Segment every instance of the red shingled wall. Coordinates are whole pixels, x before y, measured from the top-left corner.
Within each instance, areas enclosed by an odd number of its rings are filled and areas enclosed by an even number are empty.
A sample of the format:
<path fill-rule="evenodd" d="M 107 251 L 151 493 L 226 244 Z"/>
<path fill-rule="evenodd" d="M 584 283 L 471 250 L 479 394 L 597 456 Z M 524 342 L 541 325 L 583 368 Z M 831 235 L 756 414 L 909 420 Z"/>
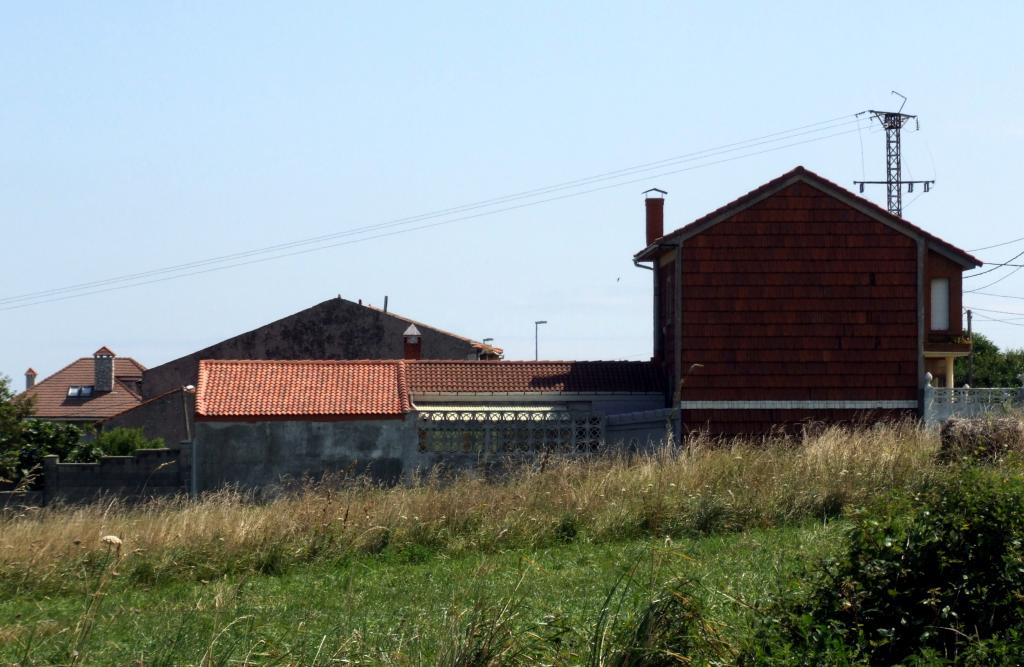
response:
<path fill-rule="evenodd" d="M 685 241 L 683 248 L 682 367 L 704 364 L 687 377 L 683 400 L 917 400 L 916 242 L 804 183 L 797 183 Z M 762 432 L 772 423 L 800 421 L 810 418 L 831 421 L 856 418 L 853 411 L 706 411 L 683 415 L 688 424 L 721 433 Z"/>

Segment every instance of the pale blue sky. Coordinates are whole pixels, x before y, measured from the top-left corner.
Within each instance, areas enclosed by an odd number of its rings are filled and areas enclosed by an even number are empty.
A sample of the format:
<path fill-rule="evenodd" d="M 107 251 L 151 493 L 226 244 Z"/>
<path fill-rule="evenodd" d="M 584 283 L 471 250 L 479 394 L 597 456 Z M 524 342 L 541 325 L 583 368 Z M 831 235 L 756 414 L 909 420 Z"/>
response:
<path fill-rule="evenodd" d="M 905 208 L 909 220 L 968 250 L 1024 235 L 1017 200 L 1024 148 L 1023 3 L 795 3 L 337 3 L 9 3 L 0 10 L 0 213 L 4 228 L 2 298 L 378 223 L 704 149 L 874 108 L 898 106 L 892 88 L 910 97 L 905 111 L 921 115 L 921 132 L 904 136 L 906 176 L 938 179 L 937 188 Z M 655 185 L 668 190 L 667 227 L 677 227 L 800 163 L 846 186 L 862 176 L 862 140 L 868 178 L 883 177 L 883 135 L 866 131 L 537 206 L 267 263 L 0 313 L 0 370 L 20 385 L 27 365 L 46 375 L 104 345 L 152 366 L 337 295 L 380 304 L 388 294 L 392 310 L 475 338 L 493 337 L 510 358 L 533 358 L 533 320 L 544 319 L 542 358 L 646 358 L 651 348 L 650 273 L 633 268 L 630 258 L 643 244 L 642 190 Z M 1024 326 L 978 321 L 978 328 L 1005 346 L 1024 346 Z M 1022 300 L 976 296 L 966 302 L 981 308 L 1024 313 Z M 989 291 L 1024 296 L 1023 270 Z M 977 253 L 985 260 L 1003 261 L 1024 249 L 1024 243 Z"/>

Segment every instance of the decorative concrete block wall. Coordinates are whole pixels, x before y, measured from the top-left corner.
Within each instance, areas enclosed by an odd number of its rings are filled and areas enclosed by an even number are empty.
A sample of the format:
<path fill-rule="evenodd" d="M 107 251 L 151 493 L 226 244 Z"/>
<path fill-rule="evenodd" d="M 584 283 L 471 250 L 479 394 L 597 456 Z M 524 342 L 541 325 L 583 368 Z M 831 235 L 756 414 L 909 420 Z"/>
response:
<path fill-rule="evenodd" d="M 72 503 L 89 502 L 105 496 L 113 496 L 136 500 L 187 493 L 191 476 L 191 448 L 186 442 L 177 449 L 145 449 L 136 451 L 132 455 L 104 457 L 95 463 L 61 463 L 56 455 L 44 457 L 45 500 L 47 504 L 58 502 Z"/>

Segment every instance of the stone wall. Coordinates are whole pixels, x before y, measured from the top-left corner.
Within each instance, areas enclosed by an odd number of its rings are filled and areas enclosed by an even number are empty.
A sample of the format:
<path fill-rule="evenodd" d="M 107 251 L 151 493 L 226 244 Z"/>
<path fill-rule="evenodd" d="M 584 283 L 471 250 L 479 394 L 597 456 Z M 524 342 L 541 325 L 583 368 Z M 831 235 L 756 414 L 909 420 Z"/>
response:
<path fill-rule="evenodd" d="M 47 504 L 56 502 L 71 503 L 89 502 L 104 496 L 115 496 L 131 500 L 136 500 L 187 493 L 191 474 L 191 447 L 184 445 L 176 449 L 141 449 L 128 456 L 103 457 L 97 463 L 61 463 L 56 455 L 44 456 L 44 497 Z"/>

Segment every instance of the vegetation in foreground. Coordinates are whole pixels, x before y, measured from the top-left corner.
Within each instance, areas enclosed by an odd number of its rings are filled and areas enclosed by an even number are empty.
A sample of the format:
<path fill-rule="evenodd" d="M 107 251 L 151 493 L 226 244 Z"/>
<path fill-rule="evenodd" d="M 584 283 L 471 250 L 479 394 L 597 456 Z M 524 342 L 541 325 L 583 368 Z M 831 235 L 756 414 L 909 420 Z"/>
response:
<path fill-rule="evenodd" d="M 142 429 L 117 428 L 97 433 L 93 430 L 62 422 L 40 421 L 33 419 L 34 405 L 32 399 L 11 390 L 9 378 L 0 375 L 0 490 L 8 486 L 19 488 L 39 488 L 42 484 L 43 456 L 56 455 L 64 462 L 81 463 L 94 462 L 103 456 L 123 456 L 144 448 L 159 448 L 165 446 L 162 438 L 148 439 Z"/>
<path fill-rule="evenodd" d="M 636 458 L 544 462 L 499 483 L 465 477 L 444 483 L 433 477 L 410 487 L 384 489 L 353 481 L 333 488 L 315 486 L 260 505 L 233 493 L 129 508 L 113 502 L 89 507 L 27 511 L 0 520 L 0 660 L 13 664 L 576 664 L 615 665 L 722 664 L 888 664 L 901 660 L 917 663 L 1012 664 L 1022 625 L 1012 611 L 1021 594 L 1018 510 L 1024 494 L 1015 456 L 983 468 L 939 465 L 937 438 L 908 424 L 855 430 L 825 429 L 802 438 L 714 447 L 710 442 Z M 976 609 L 989 609 L 998 622 L 980 623 Z"/>

